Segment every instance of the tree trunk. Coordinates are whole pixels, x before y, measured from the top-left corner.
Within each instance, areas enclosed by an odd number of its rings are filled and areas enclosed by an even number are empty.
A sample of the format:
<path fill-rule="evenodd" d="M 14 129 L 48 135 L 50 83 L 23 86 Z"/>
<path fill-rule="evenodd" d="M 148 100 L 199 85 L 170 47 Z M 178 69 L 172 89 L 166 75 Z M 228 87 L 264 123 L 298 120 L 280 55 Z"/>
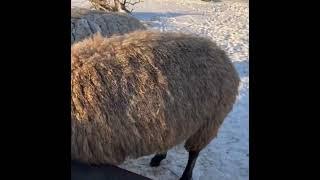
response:
<path fill-rule="evenodd" d="M 123 9 L 122 8 L 121 4 L 119 0 L 114 0 L 114 6 L 116 11 L 119 12 Z"/>

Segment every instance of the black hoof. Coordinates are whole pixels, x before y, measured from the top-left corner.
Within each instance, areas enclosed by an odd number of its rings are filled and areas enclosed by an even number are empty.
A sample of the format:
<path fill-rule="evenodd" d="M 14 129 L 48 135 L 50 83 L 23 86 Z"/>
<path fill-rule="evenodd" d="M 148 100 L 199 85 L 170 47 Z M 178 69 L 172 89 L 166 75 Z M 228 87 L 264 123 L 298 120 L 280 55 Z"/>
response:
<path fill-rule="evenodd" d="M 179 179 L 181 180 L 192 180 L 192 177 L 191 177 L 184 176 Z"/>
<path fill-rule="evenodd" d="M 153 167 L 158 167 L 160 165 L 160 161 L 159 161 L 152 159 L 150 163 L 150 166 Z"/>
<path fill-rule="evenodd" d="M 156 154 L 151 160 L 150 165 L 151 167 L 155 167 L 159 166 L 161 161 L 166 158 L 166 153 L 162 153 L 164 154 Z"/>

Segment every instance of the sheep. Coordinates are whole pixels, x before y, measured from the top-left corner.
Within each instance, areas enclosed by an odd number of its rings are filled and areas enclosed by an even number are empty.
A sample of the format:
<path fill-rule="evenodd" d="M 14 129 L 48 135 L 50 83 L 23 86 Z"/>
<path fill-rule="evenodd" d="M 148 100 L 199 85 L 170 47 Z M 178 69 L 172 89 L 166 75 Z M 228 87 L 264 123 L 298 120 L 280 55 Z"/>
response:
<path fill-rule="evenodd" d="M 238 94 L 239 76 L 232 63 L 224 51 L 219 48 L 215 43 L 205 38 L 180 33 L 147 31 L 137 31 L 123 35 L 104 38 L 99 34 L 75 44 L 71 47 L 71 85 L 72 89 L 71 108 L 71 150 L 71 156 L 73 160 L 95 165 L 104 164 L 118 165 L 130 158 L 136 158 L 147 155 L 156 154 L 151 160 L 150 166 L 159 166 L 161 161 L 166 157 L 166 151 L 178 144 L 185 142 L 184 148 L 189 152 L 188 162 L 180 180 L 187 180 L 191 179 L 194 166 L 199 153 L 211 140 L 217 136 L 218 130 L 225 118 L 232 109 Z"/>
<path fill-rule="evenodd" d="M 91 10 L 83 8 L 78 8 L 76 7 L 71 9 L 71 44 L 82 40 L 98 32 L 105 36 L 110 36 L 115 34 L 119 34 L 119 35 L 123 34 L 137 30 L 146 30 L 146 27 L 137 19 L 129 15 L 123 13 L 111 12 L 107 12 L 95 10 Z"/>

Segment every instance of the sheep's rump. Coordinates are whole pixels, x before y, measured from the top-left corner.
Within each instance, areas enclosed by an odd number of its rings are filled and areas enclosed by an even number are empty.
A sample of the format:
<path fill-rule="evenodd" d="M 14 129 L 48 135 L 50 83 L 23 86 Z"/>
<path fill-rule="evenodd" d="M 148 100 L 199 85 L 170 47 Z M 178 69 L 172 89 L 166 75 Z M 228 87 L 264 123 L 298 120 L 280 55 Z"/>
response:
<path fill-rule="evenodd" d="M 94 34 L 100 32 L 104 36 L 111 36 L 115 34 L 119 34 L 119 35 L 123 34 L 137 30 L 145 30 L 146 28 L 139 20 L 129 15 L 122 13 L 111 12 L 107 12 L 82 8 L 75 7 L 71 9 L 71 43 L 77 42 Z"/>
<path fill-rule="evenodd" d="M 130 33 L 126 35 L 109 38 L 103 38 L 99 36 L 85 40 L 72 46 L 72 138 L 72 158 L 91 163 L 106 163 L 119 164 L 128 156 L 133 158 L 167 150 L 175 145 L 184 141 L 202 127 L 206 127 L 206 123 L 214 120 L 218 127 L 222 122 L 214 118 L 222 113 L 227 114 L 231 109 L 236 97 L 239 80 L 237 73 L 225 53 L 212 42 L 203 38 L 175 33 L 162 33 L 147 31 Z"/>

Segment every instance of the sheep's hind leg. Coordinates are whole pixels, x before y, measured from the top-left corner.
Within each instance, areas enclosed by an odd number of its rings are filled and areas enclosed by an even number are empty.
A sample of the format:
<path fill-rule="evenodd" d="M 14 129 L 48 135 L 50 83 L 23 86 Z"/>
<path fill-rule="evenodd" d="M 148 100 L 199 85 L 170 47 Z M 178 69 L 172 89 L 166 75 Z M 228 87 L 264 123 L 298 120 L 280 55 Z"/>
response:
<path fill-rule="evenodd" d="M 197 159 L 200 152 L 212 139 L 216 137 L 218 130 L 219 125 L 212 123 L 208 123 L 201 128 L 193 135 L 186 141 L 185 146 L 186 149 L 189 153 L 188 162 L 182 176 L 181 176 L 180 180 L 191 180 L 192 178 L 192 173 Z"/>
<path fill-rule="evenodd" d="M 167 153 L 165 152 L 166 153 L 157 154 L 151 159 L 150 164 L 151 167 L 155 167 L 159 166 L 161 161 L 166 158 Z"/>
<path fill-rule="evenodd" d="M 186 167 L 181 178 L 179 179 L 182 180 L 191 180 L 192 178 L 192 172 L 194 167 L 200 151 L 190 151 L 189 154 L 188 162 Z"/>

